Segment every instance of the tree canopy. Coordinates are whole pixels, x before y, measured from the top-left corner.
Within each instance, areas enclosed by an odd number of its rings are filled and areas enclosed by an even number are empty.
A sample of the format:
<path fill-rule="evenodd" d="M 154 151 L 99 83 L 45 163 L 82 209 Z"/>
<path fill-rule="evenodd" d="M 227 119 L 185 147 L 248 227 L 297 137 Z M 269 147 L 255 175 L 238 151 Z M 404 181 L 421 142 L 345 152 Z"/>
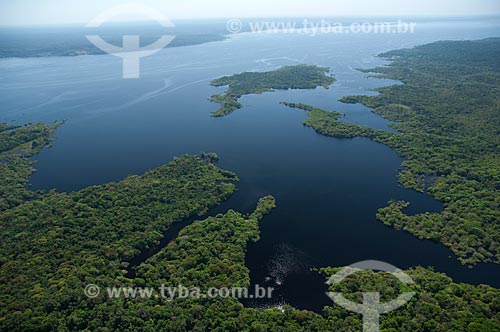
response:
<path fill-rule="evenodd" d="M 327 68 L 310 65 L 299 65 L 295 66 L 287 66 L 273 71 L 265 72 L 247 72 L 219 78 L 212 81 L 211 84 L 217 87 L 228 86 L 225 94 L 221 95 L 218 94 L 211 97 L 211 101 L 220 104 L 220 108 L 211 114 L 215 117 L 223 117 L 244 106 L 237 101 L 241 96 L 252 94 L 260 94 L 277 90 L 300 89 L 314 89 L 320 86 L 327 88 L 335 81 L 334 77 L 327 75 L 330 70 Z"/>

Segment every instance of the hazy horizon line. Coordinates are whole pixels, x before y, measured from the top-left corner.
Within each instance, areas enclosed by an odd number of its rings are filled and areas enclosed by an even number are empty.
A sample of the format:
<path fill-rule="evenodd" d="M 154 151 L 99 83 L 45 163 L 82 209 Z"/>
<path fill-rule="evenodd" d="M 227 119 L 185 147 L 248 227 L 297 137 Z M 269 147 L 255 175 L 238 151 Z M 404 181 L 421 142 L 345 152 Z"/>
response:
<path fill-rule="evenodd" d="M 175 22 L 210 22 L 221 21 L 223 22 L 232 19 L 239 19 L 243 21 L 251 20 L 274 19 L 278 19 L 282 20 L 289 19 L 344 19 L 352 18 L 363 19 L 381 18 L 394 19 L 439 19 L 492 18 L 500 18 L 500 13 L 496 14 L 482 14 L 460 15 L 451 15 L 431 14 L 419 15 L 421 14 L 409 15 L 379 15 L 375 14 L 371 15 L 349 15 L 327 16 L 312 15 L 304 16 L 282 16 L 236 17 L 228 17 L 186 18 L 172 18 L 171 20 Z M 79 26 L 83 27 L 89 22 L 80 21 L 76 22 L 62 22 L 36 23 L 30 24 L 26 23 L 12 24 L 0 24 L 0 28 L 11 27 L 45 27 L 50 26 L 54 27 L 61 26 Z M 156 23 L 155 21 L 142 19 L 134 20 L 114 20 L 108 23 L 111 24 L 125 24 Z"/>

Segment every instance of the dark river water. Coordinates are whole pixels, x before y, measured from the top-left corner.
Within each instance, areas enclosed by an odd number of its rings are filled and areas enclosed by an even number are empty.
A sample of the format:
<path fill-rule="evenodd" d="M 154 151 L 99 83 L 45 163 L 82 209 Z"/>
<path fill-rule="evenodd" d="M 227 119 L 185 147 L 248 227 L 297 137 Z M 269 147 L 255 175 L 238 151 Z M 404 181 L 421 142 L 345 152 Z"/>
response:
<path fill-rule="evenodd" d="M 369 78 L 354 68 L 371 68 L 385 63 L 374 56 L 381 52 L 446 39 L 478 39 L 500 35 L 500 22 L 493 20 L 480 21 L 420 23 L 414 34 L 327 34 L 314 37 L 297 34 L 236 34 L 226 41 L 179 48 L 170 48 L 142 60 L 142 75 L 140 80 L 121 80 L 121 59 L 110 56 L 62 57 L 0 60 L 0 121 L 24 122 L 67 120 L 58 132 L 52 148 L 45 150 L 38 156 L 37 171 L 31 178 L 32 188 L 74 191 L 89 185 L 119 180 L 130 174 L 137 174 L 166 163 L 178 154 L 214 151 L 221 157 L 220 166 L 236 172 L 240 178 L 239 191 L 224 205 L 243 212 L 252 211 L 259 197 L 270 194 L 276 196 L 278 207 L 261 222 L 261 240 L 248 248 L 247 265 L 251 271 L 252 283 L 276 287 L 276 298 L 248 305 L 267 306 L 287 303 L 302 309 L 320 310 L 323 305 L 331 304 L 325 293 L 324 280 L 310 268 L 348 265 L 362 260 L 378 259 L 402 268 L 420 265 L 431 266 L 461 282 L 484 283 L 500 287 L 500 266 L 481 264 L 472 269 L 462 266 L 447 248 L 437 243 L 419 240 L 409 234 L 385 226 L 375 219 L 376 210 L 392 199 L 403 199 L 412 203 L 407 213 L 440 211 L 442 205 L 430 197 L 400 187 L 397 182 L 397 172 L 403 159 L 388 147 L 365 139 L 336 139 L 321 136 L 302 125 L 306 113 L 279 105 L 280 101 L 301 102 L 346 113 L 345 120 L 380 129 L 388 129 L 387 122 L 360 105 L 347 105 L 337 102 L 342 96 L 357 94 L 374 94 L 370 89 L 398 82 Z M 217 107 L 207 99 L 222 89 L 209 86 L 210 79 L 243 71 L 265 71 L 300 63 L 314 64 L 330 67 L 338 80 L 328 89 L 285 91 L 241 98 L 245 107 L 224 118 L 212 118 L 208 115 Z"/>

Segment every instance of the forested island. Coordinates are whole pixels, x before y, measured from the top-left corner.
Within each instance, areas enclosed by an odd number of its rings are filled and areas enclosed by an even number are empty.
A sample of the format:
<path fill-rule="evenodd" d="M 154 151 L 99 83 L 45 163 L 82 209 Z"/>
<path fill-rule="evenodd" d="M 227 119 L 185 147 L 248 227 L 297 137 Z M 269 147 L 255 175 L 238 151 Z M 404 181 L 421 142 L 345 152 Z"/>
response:
<path fill-rule="evenodd" d="M 220 108 L 211 114 L 215 117 L 223 117 L 244 106 L 237 100 L 243 96 L 251 94 L 260 94 L 276 90 L 299 89 L 314 89 L 321 86 L 327 88 L 335 81 L 334 77 L 328 75 L 330 69 L 311 65 L 298 65 L 296 66 L 287 66 L 273 71 L 265 72 L 247 72 L 219 78 L 212 81 L 211 85 L 218 87 L 227 86 L 226 92 L 222 95 L 218 94 L 211 97 L 210 101 L 221 104 Z"/>
<path fill-rule="evenodd" d="M 352 96 L 341 99 L 347 103 L 362 103 L 386 119 L 399 122 L 393 126 L 399 133 L 395 134 L 338 121 L 341 113 L 322 110 L 309 105 L 283 103 L 287 106 L 307 110 L 309 118 L 304 122 L 321 134 L 341 138 L 366 137 L 388 145 L 405 158 L 399 180 L 404 186 L 420 191 L 425 191 L 445 204 L 443 213 L 426 213 L 409 216 L 402 210 L 408 206 L 408 202 L 391 202 L 377 214 L 378 219 L 390 226 L 408 231 L 420 238 L 439 241 L 450 248 L 463 264 L 475 264 L 481 262 L 500 263 L 500 137 L 499 133 L 500 119 L 499 99 L 500 93 L 500 38 L 493 38 L 478 41 L 444 41 L 409 49 L 388 52 L 380 56 L 393 61 L 388 66 L 367 70 L 366 73 L 377 73 L 380 77 L 402 81 L 404 85 L 397 85 L 376 89 L 380 94 L 376 96 Z"/>

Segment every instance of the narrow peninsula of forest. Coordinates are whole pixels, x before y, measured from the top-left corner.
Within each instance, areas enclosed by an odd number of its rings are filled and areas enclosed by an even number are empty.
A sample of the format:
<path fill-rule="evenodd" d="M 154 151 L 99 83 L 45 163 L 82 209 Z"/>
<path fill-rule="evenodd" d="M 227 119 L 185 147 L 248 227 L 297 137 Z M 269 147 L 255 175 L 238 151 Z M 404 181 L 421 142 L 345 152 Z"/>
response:
<path fill-rule="evenodd" d="M 320 134 L 340 138 L 345 138 L 364 137 L 373 138 L 385 135 L 389 135 L 391 134 L 380 130 L 376 130 L 356 124 L 339 121 L 344 116 L 340 112 L 324 110 L 307 104 L 283 102 L 281 104 L 288 107 L 307 111 L 308 118 L 304 121 L 304 125 L 313 129 Z"/>
<path fill-rule="evenodd" d="M 218 94 L 211 96 L 211 101 L 220 104 L 220 108 L 211 114 L 215 117 L 223 117 L 244 106 L 237 100 L 243 96 L 251 94 L 260 94 L 276 90 L 299 89 L 314 89 L 321 86 L 327 89 L 336 79 L 329 75 L 329 69 L 312 65 L 297 65 L 284 67 L 277 70 L 266 72 L 247 72 L 219 78 L 212 81 L 211 85 L 218 87 L 227 86 L 226 92 L 222 95 Z"/>
<path fill-rule="evenodd" d="M 54 131 L 61 125 L 60 121 L 50 125 L 41 123 L 37 124 L 29 124 L 22 126 L 0 123 L 0 212 L 18 205 L 29 199 L 34 198 L 39 194 L 28 189 L 27 187 L 29 176 L 35 171 L 32 165 L 36 162 L 31 158 L 50 144 L 50 141 L 54 139 Z"/>

